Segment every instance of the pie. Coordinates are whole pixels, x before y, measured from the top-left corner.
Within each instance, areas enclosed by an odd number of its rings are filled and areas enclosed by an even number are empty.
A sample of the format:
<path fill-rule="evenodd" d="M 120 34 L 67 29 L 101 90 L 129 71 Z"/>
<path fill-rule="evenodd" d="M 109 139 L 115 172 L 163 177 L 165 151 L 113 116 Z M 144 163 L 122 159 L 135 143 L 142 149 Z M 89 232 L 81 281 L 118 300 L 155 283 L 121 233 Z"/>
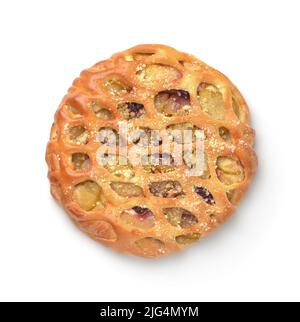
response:
<path fill-rule="evenodd" d="M 120 252 L 145 257 L 156 258 L 177 252 L 200 240 L 229 218 L 244 195 L 256 171 L 257 159 L 253 147 L 255 133 L 249 123 L 249 112 L 246 102 L 239 91 L 226 76 L 194 57 L 163 45 L 141 45 L 113 55 L 110 59 L 98 63 L 86 70 L 75 80 L 62 101 L 56 113 L 46 153 L 52 195 L 69 214 L 77 226 L 95 240 Z M 194 154 L 196 133 L 202 133 L 202 144 L 204 149 L 202 155 L 202 172 L 191 172 L 196 166 L 198 156 Z M 152 161 L 136 163 L 123 151 L 137 147 L 147 152 L 141 157 Z M 185 149 L 189 146 L 184 152 L 183 162 L 175 163 L 172 151 Z M 170 152 L 164 148 L 162 134 L 166 134 L 171 144 Z M 190 141 L 185 145 L 183 140 L 185 131 L 191 131 Z M 119 125 L 125 126 L 128 130 L 124 136 Z"/>

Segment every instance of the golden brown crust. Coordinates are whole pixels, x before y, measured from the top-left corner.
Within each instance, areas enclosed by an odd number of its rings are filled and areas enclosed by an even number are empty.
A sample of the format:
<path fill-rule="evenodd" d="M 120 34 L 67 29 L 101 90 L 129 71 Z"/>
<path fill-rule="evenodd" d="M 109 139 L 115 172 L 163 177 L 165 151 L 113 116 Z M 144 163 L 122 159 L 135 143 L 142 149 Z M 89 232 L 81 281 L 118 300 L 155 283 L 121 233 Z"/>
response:
<path fill-rule="evenodd" d="M 206 235 L 231 215 L 248 187 L 256 170 L 257 160 L 252 147 L 255 135 L 249 124 L 249 113 L 247 104 L 238 90 L 227 77 L 190 55 L 179 52 L 172 48 L 160 45 L 141 45 L 114 55 L 108 60 L 100 62 L 81 73 L 63 99 L 56 114 L 46 155 L 52 195 L 68 212 L 77 225 L 94 239 L 119 251 L 146 257 L 157 257 L 170 254 L 183 248 L 188 244 Z M 131 126 L 165 129 L 171 124 L 190 123 L 204 130 L 206 135 L 205 148 L 210 174 L 210 178 L 186 177 L 184 165 L 165 173 L 147 173 L 141 165 L 133 168 L 134 176 L 121 178 L 97 164 L 96 153 L 100 145 L 96 135 L 101 127 L 118 129 L 118 123 L 124 116 L 117 107 L 127 102 L 137 102 L 144 105 L 145 113 L 143 117 L 130 119 Z M 155 96 L 160 92 L 173 89 L 184 90 L 190 94 L 190 111 L 186 114 L 165 115 L 157 110 L 154 103 Z M 83 205 L 80 207 L 73 189 L 85 181 L 91 181 L 99 184 L 100 189 L 92 184 L 88 188 L 106 200 L 89 209 Z M 149 208 L 154 216 L 154 224 L 141 228 L 123 220 L 121 214 L 125 211 L 134 207 Z M 184 194 L 173 198 L 165 198 L 153 195 L 148 186 L 154 182 L 162 182 L 172 180 L 180 183 Z M 182 208 L 197 218 L 197 223 L 184 228 L 179 225 L 173 225 L 168 221 L 163 209 L 168 208 Z M 111 186 L 112 182 L 126 182 L 142 188 L 142 195 L 127 197 L 119 195 Z M 220 111 L 205 105 L 210 98 L 204 95 L 212 95 L 216 102 L 221 98 L 224 103 L 224 110 Z M 85 162 L 85 166 L 78 170 L 72 166 L 71 154 L 85 154 L 76 159 L 80 167 Z M 203 196 L 208 191 L 213 197 L 213 202 Z M 107 110 L 99 118 L 95 113 L 103 113 L 102 106 Z M 79 142 L 72 141 L 73 136 L 77 138 L 79 133 Z M 207 87 L 213 92 L 200 92 Z M 200 187 L 199 194 L 195 193 L 195 187 Z M 95 101 L 98 105 L 94 110 Z"/>

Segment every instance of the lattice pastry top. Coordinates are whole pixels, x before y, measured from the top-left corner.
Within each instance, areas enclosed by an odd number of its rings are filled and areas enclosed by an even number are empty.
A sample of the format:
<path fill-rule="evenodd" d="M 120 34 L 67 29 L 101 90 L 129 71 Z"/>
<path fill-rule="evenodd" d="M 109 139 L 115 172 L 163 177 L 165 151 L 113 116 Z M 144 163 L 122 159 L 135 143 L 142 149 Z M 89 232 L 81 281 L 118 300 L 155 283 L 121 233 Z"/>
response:
<path fill-rule="evenodd" d="M 170 254 L 182 249 L 206 235 L 230 216 L 248 187 L 257 167 L 257 159 L 253 150 L 254 132 L 249 125 L 249 114 L 247 104 L 236 87 L 222 74 L 190 55 L 179 52 L 172 48 L 160 45 L 141 45 L 114 55 L 110 59 L 100 62 L 81 73 L 63 99 L 56 114 L 46 155 L 52 194 L 68 212 L 77 225 L 94 239 L 119 251 L 146 257 L 157 257 Z M 202 172 L 191 174 L 197 163 L 195 152 L 195 133 L 201 133 L 204 148 Z M 156 162 L 134 164 L 126 151 L 136 147 L 143 147 L 148 159 Z M 184 149 L 183 163 L 175 162 L 172 153 Z M 185 130 L 191 131 L 192 135 L 187 145 L 183 144 Z M 169 138 L 170 146 L 168 151 L 162 143 L 163 135 Z M 127 133 L 120 130 L 120 125 L 127 127 Z"/>

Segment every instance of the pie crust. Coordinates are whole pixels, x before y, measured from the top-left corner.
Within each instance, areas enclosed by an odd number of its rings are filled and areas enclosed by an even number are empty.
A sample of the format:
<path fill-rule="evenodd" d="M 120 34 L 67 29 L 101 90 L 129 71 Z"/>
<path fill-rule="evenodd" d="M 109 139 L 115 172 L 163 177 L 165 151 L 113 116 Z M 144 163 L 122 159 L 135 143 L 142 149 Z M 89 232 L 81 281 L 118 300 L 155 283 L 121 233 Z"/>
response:
<path fill-rule="evenodd" d="M 46 153 L 52 195 L 65 209 L 78 227 L 94 239 L 121 252 L 146 257 L 155 258 L 177 252 L 204 237 L 230 217 L 249 186 L 257 167 L 257 160 L 253 147 L 255 133 L 249 124 L 249 112 L 246 102 L 239 91 L 226 76 L 194 57 L 163 45 L 141 45 L 114 55 L 109 59 L 98 63 L 83 72 L 74 82 L 57 110 Z M 193 161 L 187 159 L 181 166 L 100 165 L 97 152 L 103 143 L 99 137 L 99 131 L 107 130 L 117 134 L 121 120 L 133 129 L 160 130 L 199 128 L 204 131 L 205 163 L 207 167 L 201 176 L 186 176 L 187 168 L 193 167 Z M 107 157 L 115 158 L 119 151 L 107 152 Z M 160 150 L 157 158 L 163 158 L 165 152 Z M 174 137 L 174 145 L 180 145 L 181 141 Z M 138 144 L 134 139 L 129 144 Z"/>

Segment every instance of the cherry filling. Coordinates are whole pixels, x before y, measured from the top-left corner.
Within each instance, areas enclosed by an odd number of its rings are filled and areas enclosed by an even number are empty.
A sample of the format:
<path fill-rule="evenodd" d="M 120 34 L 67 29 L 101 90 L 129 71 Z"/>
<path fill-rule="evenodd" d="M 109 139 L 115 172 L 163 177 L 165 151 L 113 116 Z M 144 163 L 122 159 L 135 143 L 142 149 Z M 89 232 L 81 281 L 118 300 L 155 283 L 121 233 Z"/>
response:
<path fill-rule="evenodd" d="M 159 134 L 159 131 L 146 127 L 141 127 L 134 129 L 128 133 L 128 139 L 129 143 L 138 144 L 141 146 L 149 146 L 149 145 L 153 146 L 157 146 L 162 144 L 162 139 Z"/>
<path fill-rule="evenodd" d="M 150 217 L 153 217 L 153 213 L 148 208 L 144 208 L 139 206 L 136 206 L 132 208 L 135 212 L 137 216 L 140 220 L 144 220 Z"/>
<path fill-rule="evenodd" d="M 133 102 L 128 102 L 126 103 L 122 103 L 118 105 L 118 110 L 122 117 L 126 120 L 134 119 L 135 118 L 139 118 L 145 114 L 145 110 L 144 105 L 139 103 Z"/>
<path fill-rule="evenodd" d="M 185 211 L 182 213 L 180 226 L 183 228 L 186 228 L 194 225 L 198 223 L 198 219 L 191 213 L 189 211 Z"/>
<path fill-rule="evenodd" d="M 170 154 L 163 152 L 165 153 L 156 153 L 152 154 L 150 158 L 151 164 L 158 165 L 167 165 L 174 166 L 174 158 Z"/>
<path fill-rule="evenodd" d="M 149 186 L 149 189 L 152 194 L 157 197 L 168 198 L 176 198 L 176 197 L 184 195 L 184 193 L 181 184 L 177 181 L 161 181 L 159 182 L 151 182 Z"/>
<path fill-rule="evenodd" d="M 195 186 L 197 187 L 194 187 L 194 191 L 208 204 L 210 205 L 214 205 L 215 203 L 214 197 L 213 196 L 209 190 L 204 187 L 199 186 Z"/>
<path fill-rule="evenodd" d="M 123 211 L 120 216 L 121 220 L 122 220 L 128 224 L 139 228 L 144 229 L 150 228 L 154 226 L 155 222 L 154 223 L 155 218 L 153 213 L 150 209 L 143 207 L 137 206 L 135 206 L 131 208 Z"/>
<path fill-rule="evenodd" d="M 175 114 L 187 114 L 190 106 L 190 95 L 187 91 L 183 90 L 178 90 L 173 89 L 169 90 L 163 91 L 157 94 L 154 101 L 156 109 L 161 113 L 165 114 L 167 116 L 171 116 Z"/>
<path fill-rule="evenodd" d="M 119 136 L 116 130 L 111 128 L 101 128 L 100 127 L 99 132 L 97 137 L 100 143 L 106 145 L 110 146 L 114 146 L 119 144 Z"/>

